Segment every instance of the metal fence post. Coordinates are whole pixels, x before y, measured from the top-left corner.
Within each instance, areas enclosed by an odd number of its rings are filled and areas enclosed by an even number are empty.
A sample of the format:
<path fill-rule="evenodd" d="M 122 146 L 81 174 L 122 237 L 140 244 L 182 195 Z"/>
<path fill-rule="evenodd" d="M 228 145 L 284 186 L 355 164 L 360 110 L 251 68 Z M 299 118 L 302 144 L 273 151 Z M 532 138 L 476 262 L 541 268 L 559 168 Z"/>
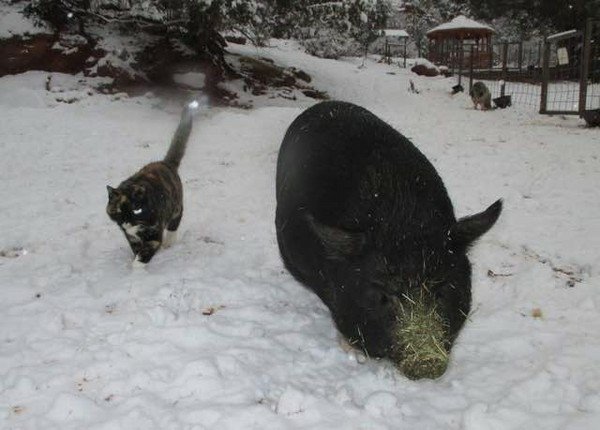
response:
<path fill-rule="evenodd" d="M 472 44 L 470 47 L 470 54 L 469 75 L 469 95 L 471 92 L 473 84 L 474 66 L 474 51 L 475 45 Z"/>
<path fill-rule="evenodd" d="M 462 40 L 459 46 L 457 43 L 458 57 L 458 85 L 462 85 L 462 73 L 463 69 L 464 53 L 464 46 Z"/>
<path fill-rule="evenodd" d="M 580 79 L 579 104 L 579 115 L 581 116 L 586 109 L 588 79 L 589 75 L 591 52 L 591 44 L 593 24 L 592 18 L 588 18 L 584 34 L 583 56 L 582 63 L 582 67 Z"/>
<path fill-rule="evenodd" d="M 542 82 L 541 93 L 540 110 L 540 114 L 545 114 L 547 111 L 548 89 L 550 74 L 549 66 L 550 62 L 550 47 L 551 43 L 546 39 L 544 42 L 543 56 L 542 63 Z"/>
<path fill-rule="evenodd" d="M 475 45 L 471 45 L 471 52 L 469 60 L 469 94 L 471 94 L 471 90 L 473 89 L 473 67 L 474 67 L 473 63 L 475 60 Z"/>
<path fill-rule="evenodd" d="M 386 39 L 385 41 L 384 48 L 384 59 L 385 63 L 389 65 L 390 64 L 389 49 L 389 43 Z"/>
<path fill-rule="evenodd" d="M 455 55 L 453 55 L 454 45 L 455 45 L 454 42 L 450 42 L 448 49 L 447 57 L 451 65 L 451 72 L 453 76 L 455 73 L 455 61 L 454 59 Z"/>
<path fill-rule="evenodd" d="M 503 46 L 502 57 L 502 79 L 504 83 L 501 87 L 501 96 L 505 96 L 505 85 L 507 77 L 508 59 L 508 42 L 504 42 Z"/>

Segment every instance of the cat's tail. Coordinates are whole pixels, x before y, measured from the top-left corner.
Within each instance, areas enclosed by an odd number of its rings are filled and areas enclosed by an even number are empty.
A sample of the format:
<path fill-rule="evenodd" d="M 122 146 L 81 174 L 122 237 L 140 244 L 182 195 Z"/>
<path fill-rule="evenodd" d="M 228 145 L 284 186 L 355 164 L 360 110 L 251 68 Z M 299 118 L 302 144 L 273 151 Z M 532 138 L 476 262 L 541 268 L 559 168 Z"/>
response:
<path fill-rule="evenodd" d="M 181 119 L 173 137 L 167 153 L 163 161 L 177 170 L 184 155 L 189 137 L 191 132 L 194 112 L 199 106 L 198 101 L 194 101 L 186 105 L 181 115 Z"/>

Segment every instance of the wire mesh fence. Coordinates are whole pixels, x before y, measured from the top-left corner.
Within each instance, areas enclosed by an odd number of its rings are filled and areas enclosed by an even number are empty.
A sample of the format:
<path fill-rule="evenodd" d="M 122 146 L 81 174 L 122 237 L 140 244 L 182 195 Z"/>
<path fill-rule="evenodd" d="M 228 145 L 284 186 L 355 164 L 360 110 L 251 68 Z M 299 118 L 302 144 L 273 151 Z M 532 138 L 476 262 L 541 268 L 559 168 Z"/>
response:
<path fill-rule="evenodd" d="M 486 84 L 494 99 L 501 98 L 505 101 L 509 96 L 511 104 L 522 106 L 545 113 L 580 114 L 586 110 L 600 109 L 600 20 L 589 20 L 584 31 L 574 30 L 554 35 L 543 41 L 526 41 L 493 43 L 489 45 L 483 45 L 464 43 L 457 45 L 457 49 L 449 58 L 451 73 L 457 76 L 459 88 L 470 90 L 474 81 L 481 81 Z"/>
<path fill-rule="evenodd" d="M 600 109 L 600 19 L 592 22 L 591 28 L 589 30 L 589 38 L 590 42 L 589 47 L 589 65 L 587 65 L 588 71 L 587 79 L 586 110 Z"/>
<path fill-rule="evenodd" d="M 573 30 L 547 37 L 544 47 L 541 104 L 540 109 L 541 113 L 579 113 L 580 92 L 582 81 L 582 65 L 584 49 L 584 43 L 583 32 Z"/>
<path fill-rule="evenodd" d="M 458 76 L 458 84 L 470 90 L 474 81 L 481 81 L 485 83 L 494 98 L 510 95 L 512 103 L 531 107 L 533 109 L 538 109 L 540 105 L 542 67 L 543 43 L 535 41 L 536 42 L 518 42 L 496 43 L 483 47 L 483 53 L 479 46 L 472 44 L 466 44 L 461 47 L 462 51 L 454 58 L 458 59 L 451 64 L 451 72 Z"/>
<path fill-rule="evenodd" d="M 392 64 L 393 58 L 399 58 L 398 63 L 400 67 L 407 68 L 407 60 L 408 56 L 407 51 L 407 42 L 405 41 L 402 43 L 397 43 L 389 42 L 386 40 L 384 45 L 383 54 L 384 61 L 388 64 Z"/>

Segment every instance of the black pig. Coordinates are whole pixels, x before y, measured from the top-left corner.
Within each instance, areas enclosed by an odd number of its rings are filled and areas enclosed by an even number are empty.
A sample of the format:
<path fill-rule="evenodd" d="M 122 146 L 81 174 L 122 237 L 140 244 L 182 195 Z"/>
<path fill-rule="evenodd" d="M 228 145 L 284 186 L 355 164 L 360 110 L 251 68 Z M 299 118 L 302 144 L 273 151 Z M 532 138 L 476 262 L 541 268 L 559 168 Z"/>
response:
<path fill-rule="evenodd" d="M 470 245 L 493 226 L 502 211 L 502 201 L 498 200 L 482 213 L 457 220 L 445 187 L 432 164 L 408 139 L 366 109 L 349 103 L 332 101 L 315 105 L 298 116 L 286 132 L 278 155 L 276 186 L 277 200 L 276 223 L 278 244 L 284 264 L 294 277 L 315 292 L 328 307 L 338 328 L 348 341 L 372 357 L 389 357 L 410 378 L 437 377 L 445 372 L 450 349 L 470 311 L 471 293 L 471 267 L 466 254 Z"/>

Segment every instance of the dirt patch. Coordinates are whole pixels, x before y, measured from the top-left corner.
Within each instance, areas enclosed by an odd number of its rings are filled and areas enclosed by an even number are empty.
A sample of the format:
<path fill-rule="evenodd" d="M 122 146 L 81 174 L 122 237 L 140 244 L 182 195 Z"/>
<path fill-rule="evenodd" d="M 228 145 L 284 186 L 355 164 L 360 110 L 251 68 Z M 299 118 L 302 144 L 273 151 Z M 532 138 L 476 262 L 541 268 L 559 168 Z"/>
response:
<path fill-rule="evenodd" d="M 30 70 L 40 70 L 72 74 L 79 73 L 87 67 L 93 65 L 94 61 L 88 62 L 90 58 L 95 59 L 102 56 L 102 52 L 96 51 L 94 43 L 82 37 L 67 37 L 49 34 L 40 34 L 29 37 L 13 37 L 9 39 L 0 40 L 0 76 L 23 73 Z"/>
<path fill-rule="evenodd" d="M 298 94 L 319 100 L 328 99 L 327 94 L 312 87 L 310 74 L 293 67 L 280 67 L 268 58 L 256 58 L 225 53 L 228 67 L 223 67 L 185 47 L 177 40 L 166 38 L 155 41 L 131 55 L 126 49 L 115 49 L 108 52 L 98 47 L 102 45 L 97 38 L 75 34 L 40 34 L 30 37 L 26 36 L 0 40 L 0 76 L 23 73 L 30 70 L 39 70 L 72 74 L 82 73 L 86 76 L 111 78 L 113 83 L 96 89 L 106 93 L 126 92 L 130 95 L 141 95 L 150 91 L 161 98 L 176 99 L 195 97 L 199 91 L 208 97 L 211 105 L 226 106 L 251 107 L 242 94 L 295 100 Z M 201 84 L 192 86 L 173 77 L 193 73 L 201 77 Z M 227 85 L 235 81 L 241 81 L 243 85 Z"/>
<path fill-rule="evenodd" d="M 239 64 L 239 73 L 244 80 L 246 85 L 254 95 L 263 95 L 268 93 L 271 88 L 280 89 L 284 93 L 291 94 L 295 89 L 308 97 L 323 100 L 328 98 L 326 93 L 315 89 L 308 84 L 313 80 L 307 73 L 294 67 L 285 68 L 274 64 L 273 60 L 264 57 L 258 58 L 243 56 L 233 57 Z"/>
<path fill-rule="evenodd" d="M 435 68 L 429 67 L 423 64 L 414 65 L 411 69 L 412 72 L 420 76 L 433 77 L 437 76 L 439 75 L 439 71 Z"/>
<path fill-rule="evenodd" d="M 144 93 L 150 90 L 161 98 L 174 99 L 179 99 L 188 95 L 194 94 L 200 91 L 209 98 L 211 105 L 222 106 L 231 105 L 231 101 L 235 99 L 235 95 L 219 87 L 219 83 L 227 79 L 227 72 L 218 67 L 209 59 L 201 56 L 182 46 L 177 40 L 163 39 L 143 49 L 135 58 L 136 66 L 147 78 L 148 82 L 141 85 L 119 85 L 119 91 L 124 91 L 130 94 Z M 203 85 L 193 87 L 181 82 L 176 82 L 173 76 L 191 72 L 203 76 Z"/>
<path fill-rule="evenodd" d="M 247 38 L 243 36 L 225 35 L 224 38 L 227 42 L 243 45 L 245 45 L 247 42 Z"/>
<path fill-rule="evenodd" d="M 305 96 L 318 100 L 328 100 L 329 96 L 324 92 L 312 89 L 304 89 L 306 90 L 302 90 L 302 92 Z"/>
<path fill-rule="evenodd" d="M 145 49 L 136 58 L 137 67 L 142 71 L 151 83 L 151 88 L 147 84 L 139 86 L 120 86 L 118 91 L 125 91 L 130 94 L 151 91 L 162 98 L 174 99 L 194 96 L 200 91 L 209 98 L 210 104 L 220 106 L 233 106 L 247 108 L 252 106 L 241 99 L 247 99 L 240 93 L 246 93 L 255 96 L 266 96 L 270 98 L 282 98 L 295 100 L 297 94 L 303 94 L 307 97 L 322 100 L 328 98 L 327 94 L 313 88 L 310 84 L 312 78 L 305 72 L 293 67 L 282 67 L 275 64 L 273 60 L 263 57 L 257 58 L 226 53 L 225 58 L 229 68 L 219 67 L 211 60 L 181 47 L 176 40 L 164 39 Z M 192 84 L 182 77 L 193 75 L 197 77 Z M 240 80 L 244 85 L 234 86 L 227 85 Z"/>

